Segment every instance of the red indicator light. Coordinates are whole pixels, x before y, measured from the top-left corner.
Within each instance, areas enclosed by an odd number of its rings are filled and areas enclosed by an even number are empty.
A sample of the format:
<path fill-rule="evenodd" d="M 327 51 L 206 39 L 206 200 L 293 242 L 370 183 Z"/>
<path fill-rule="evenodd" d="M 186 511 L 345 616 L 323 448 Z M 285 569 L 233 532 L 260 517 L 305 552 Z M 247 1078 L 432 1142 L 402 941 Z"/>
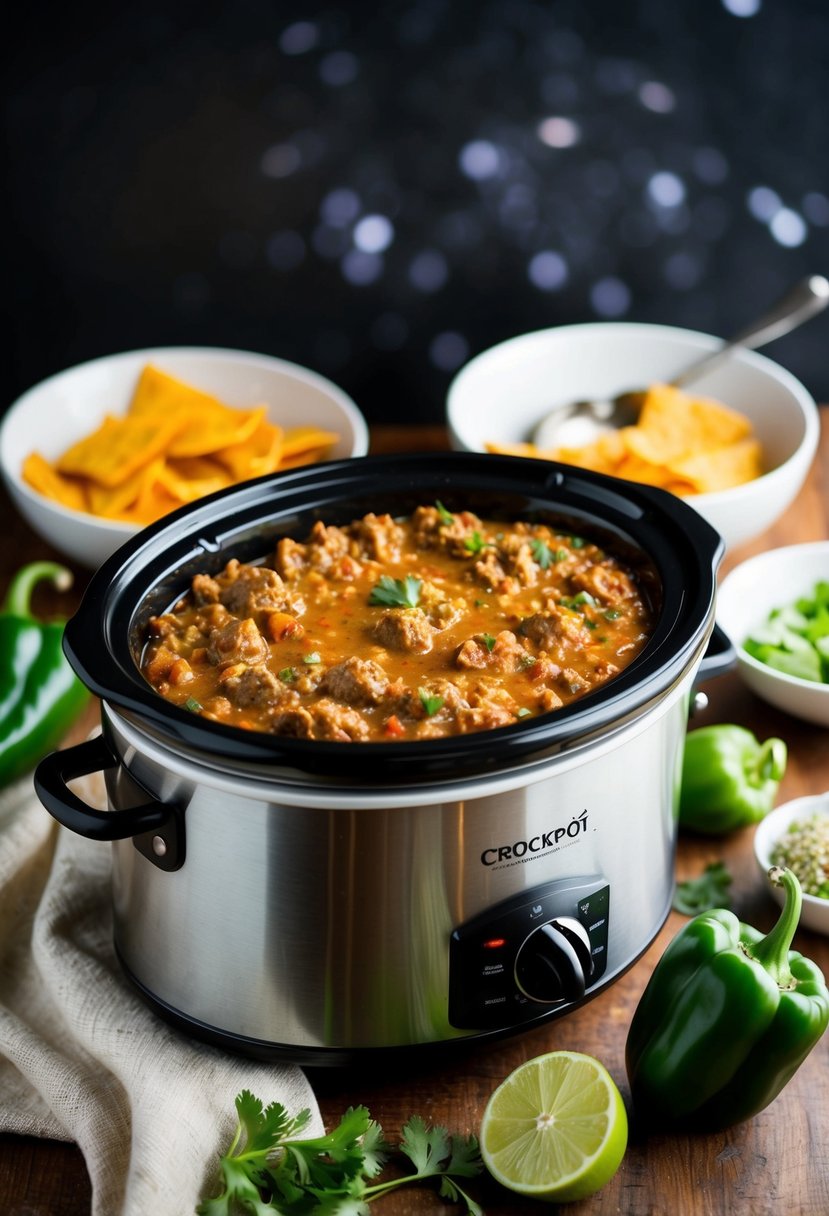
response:
<path fill-rule="evenodd" d="M 498 949 L 502 947 L 506 944 L 506 939 L 501 937 L 485 940 L 482 946 L 486 949 Z"/>

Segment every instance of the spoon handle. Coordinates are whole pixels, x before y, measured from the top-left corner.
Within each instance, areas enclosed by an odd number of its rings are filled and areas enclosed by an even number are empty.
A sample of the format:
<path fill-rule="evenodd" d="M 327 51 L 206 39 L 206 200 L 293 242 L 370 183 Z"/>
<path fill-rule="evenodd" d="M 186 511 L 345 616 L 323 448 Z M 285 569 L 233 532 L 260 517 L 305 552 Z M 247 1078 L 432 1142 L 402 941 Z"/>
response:
<path fill-rule="evenodd" d="M 678 387 L 697 377 L 737 347 L 754 349 L 786 334 L 821 311 L 829 302 L 829 281 L 821 275 L 814 275 L 806 278 L 795 285 L 763 316 L 725 342 L 718 350 L 693 363 L 670 382 Z"/>

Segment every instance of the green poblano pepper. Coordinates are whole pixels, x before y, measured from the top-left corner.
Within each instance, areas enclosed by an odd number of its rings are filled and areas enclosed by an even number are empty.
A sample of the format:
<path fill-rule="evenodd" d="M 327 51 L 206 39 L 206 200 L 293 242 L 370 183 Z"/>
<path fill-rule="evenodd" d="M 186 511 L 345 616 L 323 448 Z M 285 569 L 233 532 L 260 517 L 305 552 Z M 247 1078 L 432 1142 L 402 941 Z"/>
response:
<path fill-rule="evenodd" d="M 31 615 L 30 602 L 35 584 L 48 578 L 60 589 L 66 589 L 72 582 L 71 572 L 56 563 L 41 561 L 24 566 L 14 577 L 0 611 L 0 787 L 27 773 L 46 754 L 58 745 L 88 699 L 89 694 L 71 668 L 62 651 L 64 621 L 40 621 Z"/>
<path fill-rule="evenodd" d="M 647 1125 L 711 1132 L 742 1122 L 766 1107 L 779 1094 L 823 1034 L 829 1022 L 829 992 L 820 968 L 789 947 L 799 921 L 802 898 L 800 884 L 791 870 L 772 867 L 768 877 L 785 888 L 785 904 L 774 928 L 766 937 L 722 908 L 703 913 L 688 922 L 667 947 L 645 990 L 633 1018 L 626 1043 L 626 1065 L 636 1114 Z"/>
<path fill-rule="evenodd" d="M 758 822 L 771 810 L 787 764 L 787 746 L 781 738 L 771 738 L 761 743 L 751 731 L 734 724 L 715 724 L 690 731 L 685 740 L 679 806 L 679 822 L 682 827 L 709 834 L 721 834 Z"/>

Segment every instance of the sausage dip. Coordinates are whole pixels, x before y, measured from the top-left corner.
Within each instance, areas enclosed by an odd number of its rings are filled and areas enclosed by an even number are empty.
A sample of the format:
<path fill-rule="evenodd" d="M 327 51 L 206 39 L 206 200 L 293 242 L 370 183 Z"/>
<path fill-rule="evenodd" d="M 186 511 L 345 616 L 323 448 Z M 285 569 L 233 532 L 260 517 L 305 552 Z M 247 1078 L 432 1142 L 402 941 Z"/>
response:
<path fill-rule="evenodd" d="M 439 503 L 418 508 L 406 519 L 371 513 L 342 527 L 316 522 L 305 540 L 279 538 L 274 553 L 260 565 L 231 559 L 219 574 L 196 574 L 188 592 L 172 609 L 151 619 L 141 665 L 144 676 L 164 698 L 203 716 L 239 728 L 309 739 L 370 742 L 430 739 L 501 727 L 556 710 L 613 678 L 641 652 L 654 626 L 652 610 L 631 569 L 595 542 L 544 523 L 487 521 L 468 511 L 449 512 Z"/>

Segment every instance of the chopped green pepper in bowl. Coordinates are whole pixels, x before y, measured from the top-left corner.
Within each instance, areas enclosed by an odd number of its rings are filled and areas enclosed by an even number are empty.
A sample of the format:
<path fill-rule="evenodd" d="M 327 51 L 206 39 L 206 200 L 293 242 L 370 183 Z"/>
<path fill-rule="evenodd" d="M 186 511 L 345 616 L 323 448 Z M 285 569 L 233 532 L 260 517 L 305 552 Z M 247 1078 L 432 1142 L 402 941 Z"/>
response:
<path fill-rule="evenodd" d="M 772 610 L 766 623 L 756 629 L 744 640 L 743 647 L 749 655 L 777 670 L 797 678 L 816 682 L 829 683 L 829 581 L 818 580 L 810 595 L 800 597 L 793 602 Z"/>
<path fill-rule="evenodd" d="M 746 559 L 726 575 L 717 592 L 717 625 L 731 640 L 737 651 L 737 670 L 742 681 L 751 692 L 781 710 L 803 720 L 829 727 L 829 539 L 766 550 Z"/>

